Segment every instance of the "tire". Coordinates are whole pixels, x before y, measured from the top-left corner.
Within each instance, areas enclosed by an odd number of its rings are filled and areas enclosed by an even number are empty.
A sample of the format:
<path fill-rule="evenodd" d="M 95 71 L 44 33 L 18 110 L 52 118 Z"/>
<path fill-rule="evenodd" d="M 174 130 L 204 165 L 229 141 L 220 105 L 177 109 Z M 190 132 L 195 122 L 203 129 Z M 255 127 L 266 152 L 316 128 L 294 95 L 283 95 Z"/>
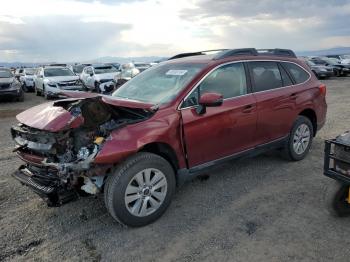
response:
<path fill-rule="evenodd" d="M 95 90 L 95 92 L 100 93 L 101 93 L 101 91 L 99 87 L 99 85 L 96 81 L 94 84 Z"/>
<path fill-rule="evenodd" d="M 170 164 L 163 158 L 157 155 L 150 153 L 142 152 L 134 155 L 118 166 L 114 173 L 107 178 L 104 189 L 104 197 L 106 208 L 114 219 L 120 223 L 127 226 L 136 227 L 144 226 L 153 222 L 163 215 L 170 203 L 175 190 L 176 181 L 174 171 Z M 141 186 L 137 178 L 141 178 L 141 185 L 144 181 L 147 172 L 151 181 L 154 179 L 154 183 L 147 183 Z M 146 186 L 153 184 L 153 189 Z M 127 189 L 131 194 L 127 195 Z M 163 196 L 158 199 L 158 195 Z M 129 199 L 135 199 L 132 201 Z"/>
<path fill-rule="evenodd" d="M 34 89 L 36 96 L 41 96 L 41 92 L 38 90 L 36 86 L 34 86 Z"/>
<path fill-rule="evenodd" d="M 348 196 L 349 185 L 346 185 L 338 181 L 334 180 L 327 184 L 327 186 L 325 192 L 325 201 L 327 208 L 327 209 L 331 215 L 339 217 L 345 217 L 350 216 L 350 205 L 346 200 Z"/>
<path fill-rule="evenodd" d="M 17 99 L 18 102 L 23 102 L 24 100 L 24 94 L 22 91 L 21 94 Z"/>
<path fill-rule="evenodd" d="M 25 92 L 29 92 L 28 86 L 27 88 L 25 81 L 22 86 L 22 90 Z"/>
<path fill-rule="evenodd" d="M 299 161 L 305 158 L 308 153 L 312 143 L 313 135 L 313 126 L 311 122 L 307 117 L 303 116 L 298 116 L 291 129 L 287 143 L 284 149 L 284 156 L 287 160 L 294 161 Z M 303 132 L 305 127 L 305 133 L 301 133 L 302 137 L 298 136 L 298 133 Z M 306 144 L 306 136 L 308 133 L 308 141 Z"/>

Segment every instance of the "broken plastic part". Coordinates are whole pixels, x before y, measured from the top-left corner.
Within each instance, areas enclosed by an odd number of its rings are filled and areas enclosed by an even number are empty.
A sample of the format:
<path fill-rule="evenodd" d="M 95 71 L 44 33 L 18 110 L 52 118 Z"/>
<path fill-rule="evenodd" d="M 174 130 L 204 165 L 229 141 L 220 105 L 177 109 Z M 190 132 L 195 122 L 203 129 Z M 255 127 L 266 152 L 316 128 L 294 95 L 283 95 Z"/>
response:
<path fill-rule="evenodd" d="M 80 188 L 87 193 L 92 194 L 96 194 L 100 192 L 103 183 L 104 177 L 105 176 L 94 176 L 96 177 L 87 178 L 89 177 L 84 177 L 84 185 Z"/>

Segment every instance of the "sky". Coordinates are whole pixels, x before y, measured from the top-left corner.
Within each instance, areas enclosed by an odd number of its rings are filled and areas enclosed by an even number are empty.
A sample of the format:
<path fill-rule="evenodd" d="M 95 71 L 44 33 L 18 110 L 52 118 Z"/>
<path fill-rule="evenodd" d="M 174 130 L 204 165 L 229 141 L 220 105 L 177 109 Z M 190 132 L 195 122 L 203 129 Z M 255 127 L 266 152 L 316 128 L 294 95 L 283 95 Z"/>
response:
<path fill-rule="evenodd" d="M 92 0 L 0 0 L 0 62 L 20 61 L 25 62 L 45 62 L 49 61 L 64 62 L 85 61 L 107 56 L 131 57 L 140 56 L 170 56 L 177 53 L 222 48 L 240 48 L 245 47 L 268 48 L 290 48 L 297 51 L 314 50 L 343 46 L 350 46 L 350 0 L 238 0 Z"/>

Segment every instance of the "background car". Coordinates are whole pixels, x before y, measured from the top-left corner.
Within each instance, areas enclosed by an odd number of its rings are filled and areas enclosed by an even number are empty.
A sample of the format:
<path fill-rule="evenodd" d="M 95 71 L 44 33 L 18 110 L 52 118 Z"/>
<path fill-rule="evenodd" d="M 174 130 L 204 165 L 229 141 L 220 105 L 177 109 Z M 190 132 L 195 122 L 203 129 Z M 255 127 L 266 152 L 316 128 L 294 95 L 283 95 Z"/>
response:
<path fill-rule="evenodd" d="M 140 73 L 140 71 L 139 69 L 135 67 L 134 63 L 130 63 L 132 62 L 124 64 L 121 66 L 121 70 L 120 74 L 115 76 L 114 80 L 118 88 L 120 86 L 134 77 L 138 74 Z"/>
<path fill-rule="evenodd" d="M 85 67 L 87 66 L 83 64 L 75 64 L 73 65 L 69 65 L 68 68 L 73 71 L 76 75 L 80 76 L 80 75 Z"/>
<path fill-rule="evenodd" d="M 334 74 L 337 76 L 345 76 L 350 73 L 350 66 L 342 64 L 341 65 L 339 60 L 335 58 L 323 57 L 314 57 L 310 59 L 313 62 L 318 65 L 332 66 L 333 68 Z"/>
<path fill-rule="evenodd" d="M 331 58 L 335 58 L 339 60 L 341 64 L 350 64 L 350 55 L 328 55 L 325 57 Z"/>
<path fill-rule="evenodd" d="M 19 101 L 23 101 L 24 99 L 23 91 L 21 87 L 21 83 L 17 80 L 15 76 L 10 69 L 6 68 L 0 68 L 0 98 L 10 98 Z"/>
<path fill-rule="evenodd" d="M 41 68 L 36 72 L 35 83 L 35 90 L 37 95 L 43 95 L 47 98 L 58 97 L 63 90 L 80 90 L 80 91 L 84 90 L 82 83 L 79 78 L 79 76 L 75 75 L 68 67 L 60 66 L 46 66 Z"/>
<path fill-rule="evenodd" d="M 152 66 L 148 63 L 136 62 L 134 62 L 134 66 L 141 72 L 142 72 L 147 69 L 151 67 Z"/>
<path fill-rule="evenodd" d="M 25 68 L 20 70 L 19 81 L 21 82 L 23 90 L 26 92 L 35 90 L 34 85 L 34 75 L 36 71 L 36 68 Z"/>
<path fill-rule="evenodd" d="M 113 80 L 120 72 L 114 66 L 105 64 L 100 64 L 102 65 L 93 65 L 85 67 L 81 75 L 81 79 L 86 88 L 90 90 L 93 90 L 99 93 L 106 93 L 110 92 L 114 89 L 115 85 L 114 81 Z"/>
<path fill-rule="evenodd" d="M 332 66 L 320 65 L 315 64 L 313 61 L 308 60 L 304 60 L 310 67 L 312 71 L 316 76 L 319 79 L 326 78 L 330 78 L 328 77 L 334 76 L 334 71 Z"/>

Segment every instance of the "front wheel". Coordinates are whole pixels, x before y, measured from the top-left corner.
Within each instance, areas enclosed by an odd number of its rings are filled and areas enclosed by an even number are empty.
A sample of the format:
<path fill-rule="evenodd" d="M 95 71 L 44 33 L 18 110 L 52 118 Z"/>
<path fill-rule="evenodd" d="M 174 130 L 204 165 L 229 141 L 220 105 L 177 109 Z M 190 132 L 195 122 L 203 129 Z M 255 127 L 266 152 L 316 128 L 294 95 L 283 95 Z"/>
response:
<path fill-rule="evenodd" d="M 131 157 L 119 166 L 115 172 L 108 177 L 105 186 L 105 190 L 104 194 L 105 204 L 112 217 L 120 223 L 125 225 L 135 227 L 144 226 L 153 222 L 159 218 L 166 210 L 170 203 L 175 190 L 175 176 L 174 171 L 170 164 L 163 158 L 157 155 L 151 153 L 141 152 Z"/>
<path fill-rule="evenodd" d="M 288 160 L 297 161 L 304 159 L 308 153 L 312 143 L 313 135 L 313 127 L 311 121 L 307 117 L 303 116 L 299 116 L 294 123 L 289 135 L 287 143 L 284 149 L 284 155 Z"/>

